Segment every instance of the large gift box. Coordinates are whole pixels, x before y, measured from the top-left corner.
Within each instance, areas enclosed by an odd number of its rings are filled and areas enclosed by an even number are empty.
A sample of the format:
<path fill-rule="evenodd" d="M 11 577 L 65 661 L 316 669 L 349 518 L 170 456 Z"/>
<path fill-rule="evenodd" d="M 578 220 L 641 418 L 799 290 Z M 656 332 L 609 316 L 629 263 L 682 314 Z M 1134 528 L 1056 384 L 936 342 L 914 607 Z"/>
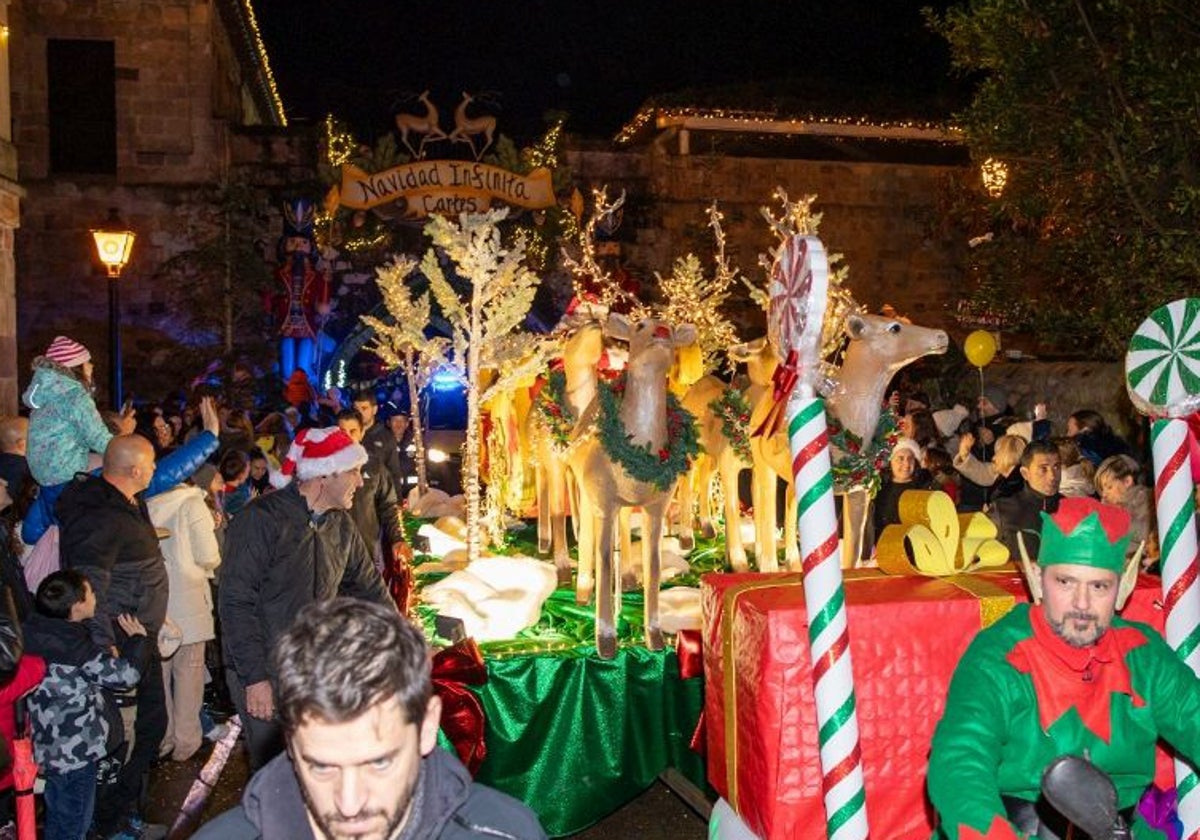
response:
<path fill-rule="evenodd" d="M 703 577 L 706 742 L 709 780 L 754 832 L 764 838 L 823 838 L 825 823 L 804 594 L 800 575 L 710 574 Z M 952 672 L 974 635 L 1028 596 L 1019 572 L 1007 570 L 947 577 L 887 576 L 873 569 L 846 572 L 845 588 L 871 836 L 899 840 L 927 840 L 935 824 L 925 794 L 926 768 L 933 731 L 941 715 Z M 1143 576 L 1122 616 L 1162 627 L 1159 580 Z"/>

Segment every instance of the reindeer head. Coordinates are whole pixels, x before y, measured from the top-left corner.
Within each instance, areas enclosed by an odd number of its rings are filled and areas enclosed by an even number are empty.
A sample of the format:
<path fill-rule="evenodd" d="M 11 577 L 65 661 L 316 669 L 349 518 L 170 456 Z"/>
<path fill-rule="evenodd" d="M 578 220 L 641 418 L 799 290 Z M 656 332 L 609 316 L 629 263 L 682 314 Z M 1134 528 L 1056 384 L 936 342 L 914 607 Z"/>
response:
<path fill-rule="evenodd" d="M 924 356 L 945 353 L 948 347 L 948 336 L 944 331 L 917 326 L 900 319 L 872 315 L 852 314 L 846 318 L 845 330 L 852 343 L 850 348 L 864 351 L 883 368 L 894 371 Z"/>
<path fill-rule="evenodd" d="M 696 328 L 688 323 L 674 327 L 662 320 L 646 317 L 632 322 L 620 313 L 610 313 L 605 330 L 612 337 L 629 343 L 629 359 L 628 366 L 630 370 L 649 368 L 665 376 L 673 361 L 675 348 L 692 343 L 696 340 Z"/>
<path fill-rule="evenodd" d="M 779 356 L 766 336 L 745 343 L 734 345 L 728 348 L 728 355 L 735 362 L 747 364 L 747 374 L 752 384 L 759 385 L 767 385 L 771 383 L 774 372 L 780 362 Z"/>

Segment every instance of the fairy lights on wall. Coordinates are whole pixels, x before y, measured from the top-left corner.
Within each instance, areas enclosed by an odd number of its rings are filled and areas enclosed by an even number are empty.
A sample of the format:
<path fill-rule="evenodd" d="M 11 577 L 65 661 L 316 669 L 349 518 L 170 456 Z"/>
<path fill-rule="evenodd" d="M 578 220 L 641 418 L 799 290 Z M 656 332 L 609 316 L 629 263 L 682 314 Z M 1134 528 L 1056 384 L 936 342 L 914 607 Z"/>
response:
<path fill-rule="evenodd" d="M 265 46 L 263 42 L 252 5 L 251 0 L 242 0 L 242 4 L 246 14 L 254 44 L 265 78 L 268 92 L 275 109 L 277 117 L 281 126 L 286 126 L 287 122 L 284 107 L 276 86 Z"/>

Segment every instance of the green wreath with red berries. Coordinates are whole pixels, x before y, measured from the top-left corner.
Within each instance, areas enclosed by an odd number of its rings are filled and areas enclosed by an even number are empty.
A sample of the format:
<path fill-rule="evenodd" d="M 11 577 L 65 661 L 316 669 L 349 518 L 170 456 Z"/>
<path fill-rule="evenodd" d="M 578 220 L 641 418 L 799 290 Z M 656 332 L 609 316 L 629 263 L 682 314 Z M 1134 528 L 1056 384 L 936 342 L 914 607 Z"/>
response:
<path fill-rule="evenodd" d="M 655 452 L 648 446 L 633 443 L 619 415 L 620 400 L 625 392 L 625 375 L 621 375 L 610 381 L 601 380 L 598 384 L 599 410 L 597 425 L 599 439 L 607 455 L 637 481 L 654 484 L 659 490 L 670 490 L 677 478 L 689 469 L 693 459 L 702 451 L 694 418 L 671 393 L 667 393 L 667 446 Z"/>
<path fill-rule="evenodd" d="M 736 389 L 729 387 L 723 390 L 722 396 L 709 403 L 710 410 L 721 419 L 721 433 L 731 444 L 738 458 L 745 464 L 750 464 L 752 460 L 749 431 L 751 409 L 743 393 Z"/>
<path fill-rule="evenodd" d="M 900 436 L 898 419 L 892 408 L 882 411 L 872 442 L 864 449 L 862 439 L 844 427 L 832 414 L 828 418 L 829 443 L 841 453 L 831 466 L 835 485 L 838 489 L 864 485 L 873 499 L 881 487 L 883 471 Z"/>
<path fill-rule="evenodd" d="M 561 370 L 553 370 L 548 374 L 546 383 L 539 391 L 534 405 L 544 425 L 549 432 L 554 446 L 561 450 L 568 446 L 577 419 L 566 402 L 566 390 L 565 373 Z"/>

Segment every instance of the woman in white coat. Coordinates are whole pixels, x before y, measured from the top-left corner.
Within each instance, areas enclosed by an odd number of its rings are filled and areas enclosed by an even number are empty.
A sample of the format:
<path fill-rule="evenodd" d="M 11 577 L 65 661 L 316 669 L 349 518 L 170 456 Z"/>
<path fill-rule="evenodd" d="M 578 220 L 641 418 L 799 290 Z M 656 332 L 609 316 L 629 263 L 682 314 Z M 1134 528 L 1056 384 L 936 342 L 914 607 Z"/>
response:
<path fill-rule="evenodd" d="M 221 561 L 215 530 L 214 516 L 206 504 L 203 490 L 188 483 L 146 500 L 153 524 L 167 532 L 160 542 L 169 577 L 168 617 L 181 631 L 182 639 L 178 650 L 162 663 L 168 714 L 167 731 L 160 752 L 165 755 L 169 749 L 172 760 L 185 761 L 199 749 L 203 742 L 199 715 L 203 699 L 205 668 L 205 642 L 214 639 L 213 597 L 209 582 Z"/>

